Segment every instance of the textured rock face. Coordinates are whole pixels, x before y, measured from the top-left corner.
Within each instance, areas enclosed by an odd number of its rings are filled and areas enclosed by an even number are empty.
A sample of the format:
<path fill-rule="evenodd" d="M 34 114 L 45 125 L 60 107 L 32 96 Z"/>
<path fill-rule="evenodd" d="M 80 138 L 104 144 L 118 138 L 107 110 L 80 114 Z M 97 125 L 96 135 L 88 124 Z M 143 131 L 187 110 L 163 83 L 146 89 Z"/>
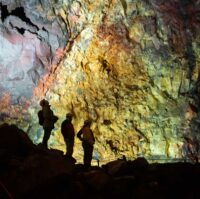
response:
<path fill-rule="evenodd" d="M 32 89 L 37 85 L 40 78 L 48 72 L 50 72 L 53 64 L 57 63 L 58 59 L 56 52 L 65 47 L 63 46 L 67 43 L 68 37 L 68 33 L 64 23 L 59 19 L 53 11 L 52 5 L 46 1 L 22 1 L 1 1 L 0 6 L 1 6 L 0 35 L 0 52 L 1 50 L 0 59 L 0 77 L 1 81 L 0 88 L 3 91 L 7 91 L 11 96 L 12 103 L 18 103 L 22 97 L 28 98 L 32 97 Z M 1 98 L 5 93 L 1 92 Z"/>
<path fill-rule="evenodd" d="M 62 58 L 61 62 L 53 65 L 53 70 L 47 70 L 47 75 L 41 78 L 44 70 L 40 70 L 40 65 L 38 66 L 39 82 L 34 90 L 34 94 L 31 100 L 31 105 L 26 101 L 26 107 L 23 111 L 21 118 L 26 118 L 22 122 L 18 122 L 28 133 L 35 142 L 41 142 L 42 129 L 38 127 L 37 122 L 38 101 L 43 97 L 49 100 L 55 113 L 59 118 L 54 132 L 49 141 L 49 146 L 65 150 L 63 139 L 60 132 L 60 125 L 68 111 L 74 114 L 73 122 L 77 132 L 85 119 L 89 118 L 93 120 L 93 128 L 96 139 L 94 155 L 99 157 L 102 162 L 126 155 L 129 159 L 144 155 L 149 158 L 168 159 L 188 157 L 198 152 L 199 128 L 199 52 L 199 2 L 195 0 L 191 2 L 183 1 L 138 1 L 123 0 L 119 1 L 90 1 L 82 0 L 80 1 L 61 1 L 39 4 L 32 5 L 32 1 L 24 3 L 24 8 L 26 14 L 35 26 L 25 23 L 18 18 L 11 16 L 7 19 L 1 20 L 4 25 L 8 19 L 11 24 L 18 23 L 16 30 L 22 27 L 27 30 L 22 34 L 17 33 L 18 37 L 23 37 L 26 32 L 34 38 L 38 36 L 43 27 L 53 35 L 57 35 L 58 40 L 50 39 L 49 43 L 33 42 L 38 48 L 44 69 L 52 66 L 49 62 L 44 60 L 54 55 L 57 48 L 63 47 L 67 35 L 69 35 L 69 41 L 63 50 L 56 54 Z M 82 155 L 81 143 L 76 139 L 74 156 L 80 160 Z M 23 4 L 9 4 L 3 1 L 1 5 L 7 5 L 8 13 Z M 7 118 L 5 103 L 9 101 L 9 97 L 5 95 L 2 109 L 4 114 L 2 117 Z M 19 70 L 12 70 L 12 80 L 22 76 Z M 25 58 L 33 51 L 33 46 L 29 41 L 26 48 L 30 48 L 30 53 L 25 49 Z M 16 107 L 20 110 L 20 103 L 12 109 L 14 116 L 16 113 Z M 18 48 L 14 45 L 16 52 L 21 52 Z M 50 4 L 53 8 L 54 14 L 51 13 Z M 6 86 L 1 88 L 10 91 Z M 37 35 L 33 34 L 34 30 L 37 31 Z M 31 12 L 27 10 L 25 8 L 31 8 Z M 28 70 L 32 69 L 28 63 Z M 19 66 L 25 67 L 26 63 Z M 46 35 L 45 31 L 40 35 Z M 48 22 L 43 21 L 45 17 Z M 58 23 L 57 19 L 63 21 Z M 43 19 L 38 18 L 43 15 Z M 31 92 L 28 88 L 26 92 Z M 2 40 L 6 39 L 2 36 Z"/>

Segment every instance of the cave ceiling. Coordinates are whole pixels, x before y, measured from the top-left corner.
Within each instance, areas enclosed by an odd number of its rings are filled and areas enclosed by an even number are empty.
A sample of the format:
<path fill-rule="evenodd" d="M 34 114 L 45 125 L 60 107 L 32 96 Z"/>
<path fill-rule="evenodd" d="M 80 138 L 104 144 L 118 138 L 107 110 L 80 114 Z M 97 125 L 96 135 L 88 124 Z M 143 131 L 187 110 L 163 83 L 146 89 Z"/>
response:
<path fill-rule="evenodd" d="M 49 141 L 49 147 L 65 151 L 65 146 L 60 130 L 60 126 L 67 112 L 72 112 L 74 116 L 73 123 L 77 132 L 82 125 L 84 120 L 89 118 L 93 120 L 92 128 L 95 134 L 96 141 L 94 155 L 99 157 L 103 163 L 124 155 L 128 158 L 144 156 L 150 159 L 166 160 L 181 159 L 190 155 L 186 147 L 189 143 L 198 154 L 197 146 L 200 140 L 199 120 L 200 52 L 200 0 L 101 0 L 97 1 L 87 0 L 27 0 L 0 0 L 0 114 L 1 122 L 14 123 L 27 132 L 35 144 L 42 142 L 43 131 L 38 122 L 37 113 L 40 108 L 39 101 L 44 98 L 49 101 L 54 112 L 59 118 Z M 81 143 L 76 139 L 74 157 L 81 160 L 82 152 Z"/>

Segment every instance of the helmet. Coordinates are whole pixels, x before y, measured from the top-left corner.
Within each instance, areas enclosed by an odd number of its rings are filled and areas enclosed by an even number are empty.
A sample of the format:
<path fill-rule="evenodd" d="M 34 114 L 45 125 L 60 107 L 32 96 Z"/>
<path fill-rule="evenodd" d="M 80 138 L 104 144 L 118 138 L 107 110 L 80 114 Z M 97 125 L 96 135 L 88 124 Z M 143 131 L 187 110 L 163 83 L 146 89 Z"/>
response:
<path fill-rule="evenodd" d="M 72 113 L 67 113 L 66 116 L 66 118 L 72 118 L 73 114 L 72 116 Z"/>
<path fill-rule="evenodd" d="M 42 107 L 46 105 L 49 105 L 49 102 L 47 100 L 43 99 L 40 101 L 40 106 L 42 106 Z"/>
<path fill-rule="evenodd" d="M 84 121 L 84 125 L 91 125 L 92 121 L 88 119 Z"/>

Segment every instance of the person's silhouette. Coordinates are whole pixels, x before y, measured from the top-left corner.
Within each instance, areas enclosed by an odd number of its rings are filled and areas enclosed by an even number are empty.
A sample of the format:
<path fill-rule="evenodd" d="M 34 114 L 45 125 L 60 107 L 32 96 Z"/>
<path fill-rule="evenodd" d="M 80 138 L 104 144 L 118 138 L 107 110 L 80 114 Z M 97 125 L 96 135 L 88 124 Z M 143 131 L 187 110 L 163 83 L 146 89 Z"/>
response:
<path fill-rule="evenodd" d="M 93 146 L 95 142 L 95 140 L 93 132 L 90 128 L 92 122 L 90 121 L 92 120 L 85 120 L 83 127 L 81 128 L 77 135 L 77 136 L 82 142 L 82 144 L 84 152 L 84 164 L 87 168 L 91 166 L 92 156 L 94 146 L 93 148 Z"/>
<path fill-rule="evenodd" d="M 72 115 L 73 114 L 69 113 L 67 114 L 66 115 L 66 119 L 62 122 L 61 127 L 61 132 L 64 138 L 64 139 L 66 146 L 66 156 L 70 158 L 72 158 L 74 143 L 74 138 L 75 134 L 74 129 L 72 122 Z"/>
<path fill-rule="evenodd" d="M 47 149 L 48 145 L 48 141 L 50 137 L 51 133 L 51 132 L 54 128 L 54 125 L 55 123 L 58 119 L 58 117 L 54 115 L 53 111 L 51 109 L 48 101 L 44 99 L 40 101 L 40 105 L 42 108 L 42 113 L 40 116 L 38 111 L 38 117 L 40 117 L 39 120 L 40 124 L 42 124 L 44 130 L 44 134 L 42 143 Z"/>

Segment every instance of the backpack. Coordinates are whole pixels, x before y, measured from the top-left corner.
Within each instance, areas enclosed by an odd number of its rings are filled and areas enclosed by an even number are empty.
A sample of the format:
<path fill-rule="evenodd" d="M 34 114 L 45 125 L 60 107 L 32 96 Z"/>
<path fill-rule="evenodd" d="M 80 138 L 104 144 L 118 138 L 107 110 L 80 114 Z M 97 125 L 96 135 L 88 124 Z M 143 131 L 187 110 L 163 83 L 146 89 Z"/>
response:
<path fill-rule="evenodd" d="M 43 112 L 41 109 L 39 112 L 38 110 L 38 117 L 40 126 L 41 125 L 43 125 L 44 121 Z"/>
<path fill-rule="evenodd" d="M 56 123 L 58 119 L 58 117 L 54 115 L 53 118 L 53 122 Z"/>

